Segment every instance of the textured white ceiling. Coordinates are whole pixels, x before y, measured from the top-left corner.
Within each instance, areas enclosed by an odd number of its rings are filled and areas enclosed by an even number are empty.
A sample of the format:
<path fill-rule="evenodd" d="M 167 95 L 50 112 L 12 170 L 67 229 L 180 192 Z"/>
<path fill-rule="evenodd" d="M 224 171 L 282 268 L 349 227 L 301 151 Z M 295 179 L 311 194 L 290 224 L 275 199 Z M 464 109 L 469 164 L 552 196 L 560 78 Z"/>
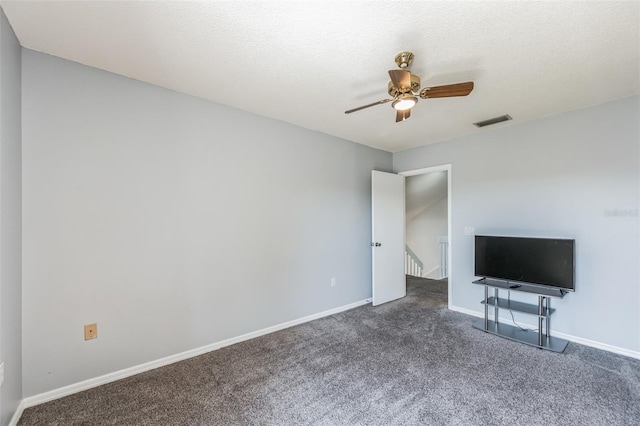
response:
<path fill-rule="evenodd" d="M 490 129 L 476 129 L 471 123 L 508 113 L 515 119 L 501 127 L 640 93 L 640 1 L 613 2 L 548 2 L 526 1 L 503 2 L 395 1 L 200 2 L 106 1 L 6 1 L 0 3 L 23 46 L 248 111 L 392 152 Z M 423 87 L 473 80 L 476 88 L 468 97 L 420 100 L 408 122 L 395 123 L 395 112 L 388 103 L 345 116 L 344 110 L 387 98 L 388 69 L 395 69 L 394 57 L 400 51 L 410 50 L 416 55 L 411 71 L 421 77 Z"/>

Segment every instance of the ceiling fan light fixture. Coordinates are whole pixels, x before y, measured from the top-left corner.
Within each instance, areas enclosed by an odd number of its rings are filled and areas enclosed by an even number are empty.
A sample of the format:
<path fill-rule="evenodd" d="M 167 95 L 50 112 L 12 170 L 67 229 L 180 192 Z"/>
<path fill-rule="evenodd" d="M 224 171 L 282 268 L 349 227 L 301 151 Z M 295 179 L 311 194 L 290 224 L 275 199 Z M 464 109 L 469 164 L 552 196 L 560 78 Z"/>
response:
<path fill-rule="evenodd" d="M 417 103 L 417 98 L 414 96 L 406 96 L 396 100 L 392 103 L 392 107 L 397 110 L 402 111 L 410 109 Z"/>
<path fill-rule="evenodd" d="M 411 115 L 411 111 L 418 101 L 418 96 L 423 99 L 434 98 L 446 98 L 462 96 L 466 96 L 470 94 L 474 87 L 474 81 L 437 86 L 427 87 L 420 90 L 420 77 L 407 70 L 413 59 L 413 54 L 410 52 L 401 52 L 394 58 L 400 70 L 388 70 L 390 80 L 386 88 L 390 98 L 385 99 L 345 111 L 346 115 L 364 109 L 389 102 L 396 111 L 396 122 L 406 121 Z"/>

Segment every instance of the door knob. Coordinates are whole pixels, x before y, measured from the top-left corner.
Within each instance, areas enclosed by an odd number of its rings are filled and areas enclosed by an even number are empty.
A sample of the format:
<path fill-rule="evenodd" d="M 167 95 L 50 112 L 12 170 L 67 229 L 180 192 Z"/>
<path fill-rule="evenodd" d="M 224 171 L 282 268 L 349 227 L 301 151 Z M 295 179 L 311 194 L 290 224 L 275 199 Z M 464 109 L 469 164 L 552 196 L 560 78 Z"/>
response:
<path fill-rule="evenodd" d="M 382 245 L 381 243 L 377 242 L 373 243 L 375 242 L 372 242 L 371 245 L 372 246 L 378 247 Z"/>

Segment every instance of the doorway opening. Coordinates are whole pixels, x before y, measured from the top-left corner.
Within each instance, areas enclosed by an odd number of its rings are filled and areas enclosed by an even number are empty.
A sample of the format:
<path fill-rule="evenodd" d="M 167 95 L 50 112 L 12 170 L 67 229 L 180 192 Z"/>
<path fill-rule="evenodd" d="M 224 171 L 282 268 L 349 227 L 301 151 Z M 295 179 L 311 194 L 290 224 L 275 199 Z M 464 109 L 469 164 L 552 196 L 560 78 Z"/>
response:
<path fill-rule="evenodd" d="M 436 280 L 439 287 L 446 283 L 447 303 L 450 310 L 452 305 L 451 298 L 452 291 L 451 286 L 453 272 L 451 262 L 451 164 L 402 172 L 398 174 L 405 176 L 405 203 L 406 207 L 405 234 L 405 269 L 408 280 L 416 281 Z"/>

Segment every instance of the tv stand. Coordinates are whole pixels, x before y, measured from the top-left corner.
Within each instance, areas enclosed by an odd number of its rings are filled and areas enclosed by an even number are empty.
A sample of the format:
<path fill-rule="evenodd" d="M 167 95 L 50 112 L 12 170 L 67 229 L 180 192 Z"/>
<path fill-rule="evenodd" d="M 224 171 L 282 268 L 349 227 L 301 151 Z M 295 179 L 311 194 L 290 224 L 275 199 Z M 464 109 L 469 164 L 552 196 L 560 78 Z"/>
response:
<path fill-rule="evenodd" d="M 555 310 L 550 308 L 550 297 L 563 297 L 565 292 L 560 289 L 541 287 L 524 283 L 517 283 L 501 280 L 483 278 L 472 283 L 484 286 L 484 300 L 480 303 L 484 304 L 484 320 L 479 320 L 472 324 L 474 328 L 496 335 L 543 349 L 561 353 L 566 349 L 568 341 L 550 336 L 550 316 Z M 500 324 L 498 318 L 499 309 L 506 309 L 512 311 L 538 316 L 538 330 L 535 334 L 507 324 Z M 534 294 L 538 295 L 538 304 L 536 305 L 513 301 L 509 299 L 499 298 L 499 289 Z M 494 307 L 493 321 L 489 320 L 489 305 Z M 489 297 L 489 287 L 494 288 L 494 297 Z"/>

